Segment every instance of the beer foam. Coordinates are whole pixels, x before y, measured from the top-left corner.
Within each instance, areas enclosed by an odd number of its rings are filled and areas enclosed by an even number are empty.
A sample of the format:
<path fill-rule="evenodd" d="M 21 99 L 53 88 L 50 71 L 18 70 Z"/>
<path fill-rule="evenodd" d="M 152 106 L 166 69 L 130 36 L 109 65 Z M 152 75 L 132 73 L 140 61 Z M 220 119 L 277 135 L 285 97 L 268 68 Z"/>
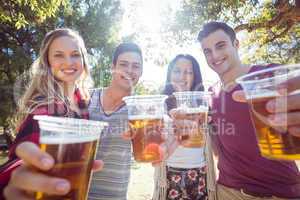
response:
<path fill-rule="evenodd" d="M 99 137 L 98 135 L 88 136 L 72 137 L 68 136 L 64 137 L 59 135 L 55 135 L 51 136 L 40 136 L 40 141 L 38 141 L 42 144 L 68 144 L 81 143 L 94 141 L 98 139 Z"/>
<path fill-rule="evenodd" d="M 129 116 L 128 119 L 131 120 L 142 120 L 146 119 L 148 120 L 159 119 L 163 119 L 163 115 L 132 115 L 134 116 Z"/>
<path fill-rule="evenodd" d="M 208 107 L 204 106 L 195 107 L 193 108 L 187 107 L 183 106 L 185 107 L 179 107 L 179 109 L 184 111 L 186 113 L 190 114 L 199 113 L 208 112 Z"/>
<path fill-rule="evenodd" d="M 254 94 L 248 95 L 246 93 L 246 98 L 249 99 L 263 98 L 274 97 L 278 96 L 278 92 L 276 91 L 266 91 L 266 92 Z"/>

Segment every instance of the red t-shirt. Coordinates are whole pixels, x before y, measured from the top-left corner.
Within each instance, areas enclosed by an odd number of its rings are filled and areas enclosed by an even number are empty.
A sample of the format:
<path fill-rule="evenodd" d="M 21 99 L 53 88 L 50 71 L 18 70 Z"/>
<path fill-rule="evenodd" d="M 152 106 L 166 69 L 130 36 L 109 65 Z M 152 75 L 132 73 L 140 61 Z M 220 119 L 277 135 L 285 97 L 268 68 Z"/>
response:
<path fill-rule="evenodd" d="M 245 103 L 241 103 L 237 102 L 232 99 L 232 93 L 237 90 L 242 90 L 241 86 L 237 85 L 232 91 L 228 92 L 221 90 L 219 92 L 215 92 L 213 100 L 213 106 L 212 117 L 215 129 L 216 129 L 212 135 L 212 139 L 218 155 L 218 162 L 219 176 L 218 183 L 238 190 L 243 189 L 252 193 L 268 196 L 275 196 L 285 198 L 300 198 L 300 176 L 298 168 L 294 162 L 269 160 L 261 156 L 259 150 L 256 139 L 254 128 L 251 121 L 248 105 Z M 264 68 L 261 66 L 255 66 L 251 68 L 250 72 L 257 71 Z"/>

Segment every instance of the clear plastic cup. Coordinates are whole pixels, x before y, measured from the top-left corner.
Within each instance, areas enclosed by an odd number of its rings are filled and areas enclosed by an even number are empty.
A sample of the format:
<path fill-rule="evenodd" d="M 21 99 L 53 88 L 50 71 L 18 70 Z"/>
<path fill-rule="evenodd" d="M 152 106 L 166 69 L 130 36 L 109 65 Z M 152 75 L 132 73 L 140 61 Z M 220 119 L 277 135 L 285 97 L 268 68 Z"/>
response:
<path fill-rule="evenodd" d="M 286 96 L 279 93 L 277 89 L 278 85 L 283 82 L 295 77 L 300 76 L 300 64 L 294 65 L 283 65 L 247 74 L 237 79 L 236 82 L 241 84 L 246 96 L 247 101 L 249 105 L 253 124 L 255 128 L 256 136 L 261 155 L 267 158 L 273 159 L 296 160 L 300 160 L 300 138 L 290 135 L 287 131 L 288 127 L 285 121 L 283 126 L 272 125 L 268 119 L 269 113 L 266 108 L 266 102 L 272 99 L 275 99 L 275 110 L 279 102 L 281 107 L 286 105 Z M 280 96 L 284 97 L 285 101 L 277 101 Z M 293 93 L 300 93 L 297 91 Z"/>
<path fill-rule="evenodd" d="M 190 148 L 196 148 L 203 147 L 205 143 L 205 132 L 207 129 L 207 118 L 209 109 L 209 105 L 211 100 L 211 94 L 210 92 L 198 91 L 185 91 L 183 92 L 177 92 L 173 93 L 176 99 L 177 107 L 177 109 L 179 109 L 183 111 L 183 112 L 187 114 L 187 118 L 190 120 L 196 121 L 198 125 L 197 128 L 199 130 L 192 134 L 183 135 L 181 139 L 185 141 L 182 145 L 182 146 Z"/>
<path fill-rule="evenodd" d="M 135 135 L 132 140 L 133 150 L 134 157 L 137 162 L 153 162 L 158 161 L 162 159 L 162 152 L 160 148 L 160 144 L 164 141 L 164 124 L 165 104 L 166 95 L 141 95 L 139 96 L 129 96 L 122 98 L 126 103 L 128 110 L 128 114 L 129 126 L 131 133 Z"/>
<path fill-rule="evenodd" d="M 40 137 L 39 141 L 41 150 L 51 154 L 55 161 L 55 164 L 53 168 L 46 173 L 49 175 L 64 178 L 70 181 L 71 185 L 71 189 L 69 193 L 63 196 L 48 195 L 41 192 L 37 192 L 35 198 L 37 200 L 54 200 L 59 199 L 86 200 L 88 193 L 93 162 L 94 161 L 101 132 L 107 123 L 104 122 L 80 119 L 36 115 L 33 119 L 38 120 L 40 131 Z"/>

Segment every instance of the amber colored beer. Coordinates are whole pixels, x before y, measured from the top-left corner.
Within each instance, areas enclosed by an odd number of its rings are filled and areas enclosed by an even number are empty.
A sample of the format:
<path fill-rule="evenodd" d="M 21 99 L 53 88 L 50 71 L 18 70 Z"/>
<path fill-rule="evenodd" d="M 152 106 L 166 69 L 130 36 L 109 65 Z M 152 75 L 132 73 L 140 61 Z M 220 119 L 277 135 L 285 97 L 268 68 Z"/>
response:
<path fill-rule="evenodd" d="M 185 142 L 182 145 L 182 146 L 190 148 L 196 148 L 203 147 L 205 143 L 205 131 L 207 127 L 207 119 L 208 109 L 203 107 L 204 108 L 200 107 L 196 108 L 192 108 L 184 109 L 187 114 L 187 118 L 196 121 L 198 124 L 198 131 L 194 134 L 186 135 L 182 136 L 182 140 Z"/>
<path fill-rule="evenodd" d="M 67 141 L 61 141 L 60 138 L 50 138 L 43 138 L 40 142 L 40 148 L 44 151 L 52 155 L 55 160 L 55 164 L 53 168 L 46 173 L 52 176 L 64 178 L 70 181 L 71 185 L 71 189 L 69 193 L 63 196 L 48 195 L 41 192 L 36 193 L 36 200 L 86 200 L 88 192 L 89 186 L 89 182 L 94 159 L 97 148 L 98 138 L 93 137 L 87 138 L 77 138 L 72 141 L 72 138 L 62 139 Z"/>
<path fill-rule="evenodd" d="M 268 125 L 267 117 L 270 113 L 266 109 L 266 102 L 276 97 L 275 92 L 274 94 L 270 93 L 271 94 L 265 94 L 262 96 L 258 96 L 252 99 L 248 99 L 249 105 L 251 105 L 251 115 L 256 131 L 256 136 L 258 141 L 258 145 L 262 156 L 273 159 L 297 160 L 300 159 L 300 138 L 287 133 L 287 131 L 281 130 L 277 128 L 273 128 Z"/>
<path fill-rule="evenodd" d="M 162 156 L 162 152 L 159 145 L 164 141 L 162 134 L 163 124 L 163 119 L 159 118 L 154 118 L 153 116 L 149 117 L 143 116 L 138 116 L 133 119 L 129 119 L 129 125 L 131 133 L 136 135 L 135 136 L 132 141 L 133 147 L 133 152 L 135 160 L 139 162 L 152 162 L 161 160 Z"/>

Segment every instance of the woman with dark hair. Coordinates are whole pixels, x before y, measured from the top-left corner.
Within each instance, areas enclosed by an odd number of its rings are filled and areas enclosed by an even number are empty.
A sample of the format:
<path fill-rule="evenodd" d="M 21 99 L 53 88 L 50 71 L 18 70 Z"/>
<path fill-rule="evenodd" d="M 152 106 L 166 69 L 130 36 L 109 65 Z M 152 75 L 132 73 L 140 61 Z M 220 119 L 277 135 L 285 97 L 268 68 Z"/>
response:
<path fill-rule="evenodd" d="M 206 180 L 206 160 L 204 154 L 204 147 L 190 148 L 179 146 L 171 156 L 156 170 L 155 175 L 156 184 L 153 200 L 177 200 L 181 199 L 186 200 L 202 200 L 207 199 Z M 199 65 L 195 58 L 193 56 L 186 54 L 179 54 L 169 63 L 166 83 L 162 94 L 170 95 L 166 102 L 169 110 L 176 107 L 176 100 L 172 92 L 189 91 L 203 91 L 204 89 L 202 82 L 202 78 Z"/>
<path fill-rule="evenodd" d="M 177 61 L 181 62 L 181 60 L 186 60 L 191 63 L 191 69 L 190 71 L 186 71 L 186 73 L 193 73 L 193 80 L 191 83 L 191 88 L 189 89 L 185 88 L 181 88 L 182 91 L 186 90 L 195 91 L 203 91 L 204 89 L 202 82 L 202 78 L 200 70 L 200 67 L 196 59 L 192 56 L 188 54 L 179 54 L 169 63 L 168 68 L 166 83 L 163 92 L 163 94 L 170 95 L 176 90 L 173 85 L 172 82 L 171 76 L 176 77 L 171 75 L 173 74 L 179 74 L 180 72 L 180 67 L 179 69 L 177 64 L 176 66 Z M 175 88 L 177 84 L 181 82 L 177 82 L 176 84 L 175 82 Z"/>
<path fill-rule="evenodd" d="M 200 71 L 200 67 L 196 59 L 192 56 L 188 54 L 179 54 L 170 62 L 168 66 L 167 77 L 164 88 L 163 93 L 169 96 L 170 97 L 166 100 L 168 111 L 175 107 L 176 106 L 176 102 L 175 98 L 172 94 L 177 91 L 203 91 L 204 89 L 202 82 L 202 76 Z M 183 72 L 182 76 L 186 76 L 188 79 L 192 77 L 192 81 L 189 81 L 181 78 L 181 71 L 180 67 L 177 66 L 184 62 L 185 60 L 188 61 L 187 67 L 188 69 L 184 71 L 183 69 L 182 74 Z"/>

